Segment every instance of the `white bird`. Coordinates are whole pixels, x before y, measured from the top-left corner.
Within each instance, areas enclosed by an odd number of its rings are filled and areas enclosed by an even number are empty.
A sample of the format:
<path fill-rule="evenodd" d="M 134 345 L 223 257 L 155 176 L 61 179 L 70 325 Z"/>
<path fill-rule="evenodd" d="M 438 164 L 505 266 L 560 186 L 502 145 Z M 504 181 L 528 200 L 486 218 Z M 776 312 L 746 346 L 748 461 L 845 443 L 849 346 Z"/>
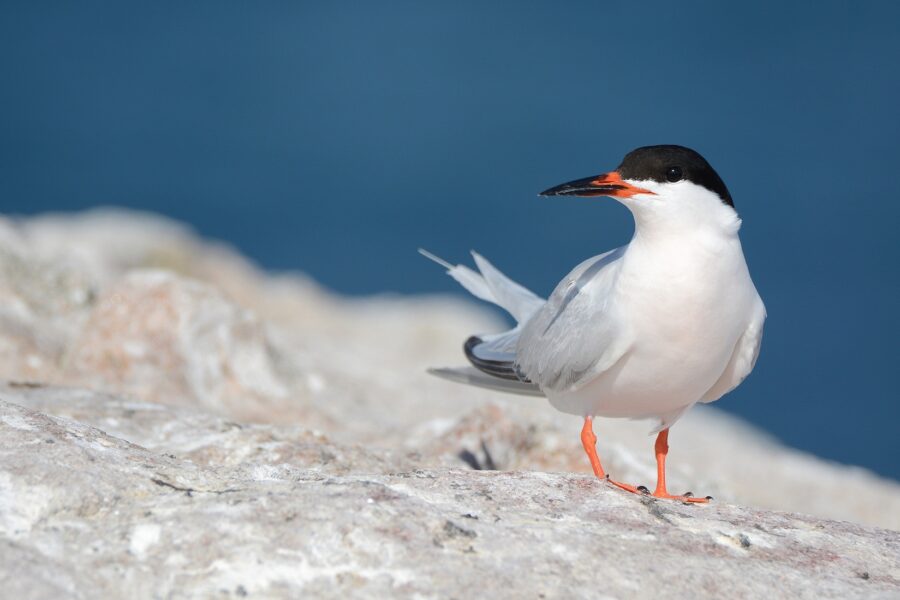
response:
<path fill-rule="evenodd" d="M 544 191 L 541 195 L 610 196 L 625 205 L 635 218 L 635 232 L 629 244 L 586 260 L 575 268 L 559 283 L 547 301 L 507 278 L 484 258 L 473 252 L 478 273 L 462 265 L 452 265 L 421 249 L 423 254 L 447 268 L 448 273 L 475 296 L 504 308 L 516 319 L 516 327 L 504 333 L 469 337 L 463 348 L 473 367 L 430 369 L 431 373 L 451 380 L 506 392 L 546 396 L 556 409 L 585 418 L 581 438 L 596 477 L 609 480 L 597 454 L 592 419 L 596 416 L 659 420 L 655 446 L 658 480 L 653 496 L 691 502 L 707 502 L 710 498 L 668 494 L 664 477 L 669 428 L 697 402 L 711 403 L 738 386 L 754 367 L 760 349 L 766 310 L 749 274 L 738 235 L 741 223 L 724 182 L 699 153 L 679 145 L 641 147 L 627 154 L 616 171 L 563 184 Z M 610 480 L 614 485 L 634 493 L 648 493 L 648 489 Z"/>

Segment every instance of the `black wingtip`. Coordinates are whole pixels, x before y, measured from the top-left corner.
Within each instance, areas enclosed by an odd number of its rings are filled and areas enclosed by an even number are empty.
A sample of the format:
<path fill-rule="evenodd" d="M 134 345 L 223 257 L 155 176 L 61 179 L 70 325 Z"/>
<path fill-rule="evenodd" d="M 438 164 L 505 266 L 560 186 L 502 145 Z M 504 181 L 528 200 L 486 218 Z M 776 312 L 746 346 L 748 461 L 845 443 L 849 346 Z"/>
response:
<path fill-rule="evenodd" d="M 500 361 L 483 359 L 475 354 L 475 348 L 484 342 L 479 336 L 470 336 L 464 343 L 463 347 L 466 358 L 477 369 L 489 375 L 503 379 L 528 383 L 532 382 L 521 375 L 516 368 L 515 363 L 511 361 Z"/>

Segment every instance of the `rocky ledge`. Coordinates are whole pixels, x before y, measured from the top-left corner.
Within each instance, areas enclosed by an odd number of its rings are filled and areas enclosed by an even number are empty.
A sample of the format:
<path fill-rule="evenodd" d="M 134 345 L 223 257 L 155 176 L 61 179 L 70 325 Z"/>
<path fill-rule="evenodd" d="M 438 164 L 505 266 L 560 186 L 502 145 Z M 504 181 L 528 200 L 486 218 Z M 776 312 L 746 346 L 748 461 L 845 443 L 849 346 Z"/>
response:
<path fill-rule="evenodd" d="M 711 409 L 692 412 L 673 432 L 671 487 L 716 495 L 713 505 L 691 506 L 629 495 L 591 477 L 577 441 L 578 421 L 553 412 L 542 402 L 461 389 L 423 375 L 425 365 L 456 363 L 459 342 L 468 332 L 496 327 L 495 317 L 467 304 L 441 298 L 349 300 L 332 295 L 300 276 L 267 277 L 227 248 L 200 241 L 179 225 L 145 215 L 96 213 L 87 215 L 0 222 L 0 380 L 0 481 L 0 590 L 14 598 L 275 596 L 368 597 L 635 597 L 650 592 L 676 597 L 898 597 L 900 587 L 900 486 L 860 469 L 831 464 L 787 448 L 732 417 Z M 645 423 L 597 422 L 601 446 L 610 470 L 625 481 L 652 482 L 653 462 Z"/>

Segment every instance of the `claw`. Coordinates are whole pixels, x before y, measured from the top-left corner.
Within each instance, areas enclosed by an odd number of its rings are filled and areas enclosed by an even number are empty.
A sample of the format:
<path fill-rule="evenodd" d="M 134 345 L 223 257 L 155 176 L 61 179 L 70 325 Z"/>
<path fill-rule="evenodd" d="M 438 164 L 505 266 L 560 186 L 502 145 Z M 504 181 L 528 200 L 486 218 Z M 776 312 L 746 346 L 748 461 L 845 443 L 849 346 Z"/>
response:
<path fill-rule="evenodd" d="M 637 490 L 641 493 L 645 495 L 649 495 L 650 494 L 649 490 L 646 486 L 640 485 L 642 486 L 637 486 Z"/>
<path fill-rule="evenodd" d="M 693 497 L 693 492 L 689 491 L 683 494 L 684 497 Z"/>

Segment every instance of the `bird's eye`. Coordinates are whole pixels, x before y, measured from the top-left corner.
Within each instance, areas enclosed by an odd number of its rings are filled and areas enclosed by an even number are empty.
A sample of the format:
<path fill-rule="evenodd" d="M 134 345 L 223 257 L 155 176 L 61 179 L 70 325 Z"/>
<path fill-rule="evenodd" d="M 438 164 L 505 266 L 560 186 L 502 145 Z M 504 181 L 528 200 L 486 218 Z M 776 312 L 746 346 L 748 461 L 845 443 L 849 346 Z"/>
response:
<path fill-rule="evenodd" d="M 680 167 L 674 166 L 668 168 L 666 172 L 666 177 L 667 181 L 671 182 L 675 182 L 680 181 L 683 177 L 682 171 Z"/>

